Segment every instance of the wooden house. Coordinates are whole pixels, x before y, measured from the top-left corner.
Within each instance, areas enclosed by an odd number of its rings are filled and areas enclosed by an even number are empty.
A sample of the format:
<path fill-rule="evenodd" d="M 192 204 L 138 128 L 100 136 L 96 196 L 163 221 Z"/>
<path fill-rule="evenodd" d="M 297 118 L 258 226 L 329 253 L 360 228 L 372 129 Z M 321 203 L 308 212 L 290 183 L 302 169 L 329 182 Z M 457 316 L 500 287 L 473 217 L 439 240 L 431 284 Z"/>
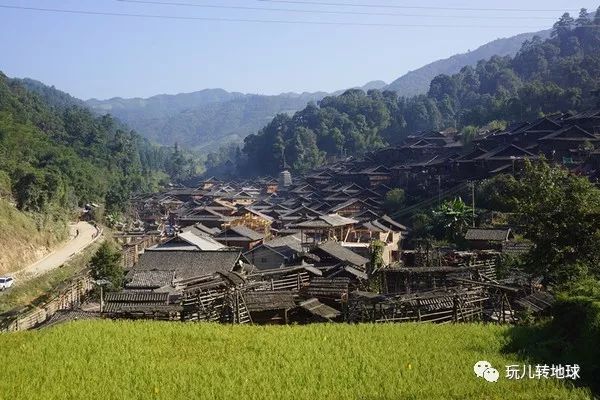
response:
<path fill-rule="evenodd" d="M 336 214 L 328 214 L 296 223 L 291 226 L 300 230 L 301 237 L 303 245 L 310 247 L 327 240 L 344 240 L 349 234 L 352 228 L 359 221 Z"/>
<path fill-rule="evenodd" d="M 248 291 L 243 294 L 244 301 L 247 309 L 250 314 L 252 322 L 264 324 L 289 324 L 288 312 L 296 307 L 295 297 L 293 292 L 285 291 Z"/>
<path fill-rule="evenodd" d="M 245 258 L 254 266 L 261 270 L 265 270 L 281 268 L 287 265 L 291 265 L 299 259 L 302 249 L 300 235 L 294 234 L 267 241 L 260 245 L 253 248 L 244 254 Z"/>
<path fill-rule="evenodd" d="M 224 229 L 213 238 L 218 242 L 229 247 L 238 247 L 247 251 L 261 244 L 265 237 L 264 233 L 257 232 L 243 225 L 237 225 L 233 226 L 230 226 Z"/>

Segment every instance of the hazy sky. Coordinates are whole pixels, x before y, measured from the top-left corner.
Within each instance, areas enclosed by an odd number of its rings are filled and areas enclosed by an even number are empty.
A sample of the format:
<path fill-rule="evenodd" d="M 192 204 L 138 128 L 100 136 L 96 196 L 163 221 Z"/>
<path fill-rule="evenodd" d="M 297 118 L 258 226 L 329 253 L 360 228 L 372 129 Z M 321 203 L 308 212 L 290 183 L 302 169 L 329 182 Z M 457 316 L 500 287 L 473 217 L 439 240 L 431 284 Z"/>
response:
<path fill-rule="evenodd" d="M 564 9 L 576 15 L 581 6 L 594 11 L 599 4 L 588 1 L 577 5 L 567 0 L 442 1 L 438 0 L 313 0 L 308 2 L 244 0 L 151 0 L 170 3 L 273 9 L 277 11 L 225 8 L 209 8 L 126 2 L 115 0 L 0 0 L 0 71 L 12 77 L 29 77 L 43 81 L 80 98 L 145 97 L 162 93 L 178 93 L 218 87 L 233 91 L 269 94 L 291 91 L 332 91 L 366 83 L 372 80 L 390 81 L 429 62 L 477 47 L 496 38 L 548 28 Z M 275 23 L 128 17 L 113 15 L 88 15 L 3 8 L 1 6 L 12 6 L 81 11 L 203 18 L 290 21 L 302 23 Z M 538 11 L 442 10 L 434 7 L 457 8 L 512 8 Z M 332 3 L 361 4 L 366 7 L 332 5 Z M 320 25 L 305 22 L 337 23 Z M 422 8 L 397 8 L 415 5 Z"/>

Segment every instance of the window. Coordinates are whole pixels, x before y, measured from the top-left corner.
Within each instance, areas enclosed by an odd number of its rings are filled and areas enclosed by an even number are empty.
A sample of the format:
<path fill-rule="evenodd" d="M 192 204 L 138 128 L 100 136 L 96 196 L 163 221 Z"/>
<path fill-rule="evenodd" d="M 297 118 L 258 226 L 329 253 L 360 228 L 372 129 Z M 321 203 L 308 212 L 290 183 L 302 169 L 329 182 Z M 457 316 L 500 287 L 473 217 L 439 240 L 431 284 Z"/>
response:
<path fill-rule="evenodd" d="M 594 126 L 593 129 L 593 133 L 596 134 L 600 134 L 600 126 Z"/>
<path fill-rule="evenodd" d="M 260 260 L 260 262 L 265 263 L 268 261 L 266 257 L 261 257 Z"/>

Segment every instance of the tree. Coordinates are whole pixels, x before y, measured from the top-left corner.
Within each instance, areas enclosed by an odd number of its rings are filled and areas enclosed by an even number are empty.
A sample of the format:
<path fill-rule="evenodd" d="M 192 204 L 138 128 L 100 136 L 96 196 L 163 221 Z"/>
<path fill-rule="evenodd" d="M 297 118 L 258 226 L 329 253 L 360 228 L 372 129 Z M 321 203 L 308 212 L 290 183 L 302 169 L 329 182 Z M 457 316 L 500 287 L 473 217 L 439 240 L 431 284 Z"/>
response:
<path fill-rule="evenodd" d="M 387 192 L 385 196 L 384 203 L 384 207 L 387 212 L 390 213 L 397 211 L 403 207 L 405 203 L 405 194 L 404 190 L 399 188 L 395 188 Z"/>
<path fill-rule="evenodd" d="M 459 196 L 453 200 L 449 200 L 442 203 L 438 211 L 434 212 L 434 214 L 437 218 L 438 224 L 446 234 L 447 238 L 454 241 L 458 240 L 463 237 L 467 229 L 472 222 L 472 217 L 473 209 L 465 204 Z"/>
<path fill-rule="evenodd" d="M 121 253 L 116 249 L 114 245 L 107 241 L 105 241 L 100 246 L 90 261 L 92 276 L 95 280 L 104 279 L 108 280 L 111 282 L 114 289 L 122 287 L 124 279 L 124 271 L 121 262 Z"/>
<path fill-rule="evenodd" d="M 575 21 L 576 26 L 579 27 L 585 27 L 589 26 L 592 22 L 589 16 L 588 12 L 586 8 L 581 8 L 578 17 Z"/>
<path fill-rule="evenodd" d="M 475 139 L 477 135 L 478 129 L 477 127 L 472 125 L 468 125 L 463 128 L 460 133 L 460 139 L 462 144 L 464 145 L 468 145 Z"/>
<path fill-rule="evenodd" d="M 411 217 L 412 235 L 415 239 L 421 239 L 425 238 L 429 236 L 432 229 L 432 221 L 431 217 L 427 214 L 423 213 L 418 213 Z"/>
<path fill-rule="evenodd" d="M 515 212 L 518 205 L 518 201 L 522 188 L 521 184 L 517 181 L 513 175 L 507 174 L 500 174 L 484 181 L 477 185 L 477 190 L 476 197 L 479 207 L 491 210 L 505 212 Z"/>
<path fill-rule="evenodd" d="M 380 292 L 381 288 L 381 275 L 379 271 L 384 265 L 383 256 L 383 252 L 386 244 L 378 240 L 376 240 L 371 243 L 370 250 L 370 262 L 369 267 L 367 271 L 369 279 L 369 286 L 370 290 L 376 292 Z"/>
<path fill-rule="evenodd" d="M 548 283 L 562 283 L 580 278 L 589 274 L 600 278 L 600 202 L 600 191 L 584 177 L 575 176 L 565 169 L 551 166 L 544 162 L 534 164 L 527 162 L 521 184 L 523 188 L 518 207 L 524 228 L 524 237 L 533 242 L 533 247 L 526 256 L 525 263 L 529 271 L 542 276 Z"/>
<path fill-rule="evenodd" d="M 569 13 L 564 13 L 559 20 L 553 25 L 553 29 L 551 34 L 553 38 L 560 38 L 568 34 L 568 33 L 573 27 L 575 21 L 570 15 Z"/>

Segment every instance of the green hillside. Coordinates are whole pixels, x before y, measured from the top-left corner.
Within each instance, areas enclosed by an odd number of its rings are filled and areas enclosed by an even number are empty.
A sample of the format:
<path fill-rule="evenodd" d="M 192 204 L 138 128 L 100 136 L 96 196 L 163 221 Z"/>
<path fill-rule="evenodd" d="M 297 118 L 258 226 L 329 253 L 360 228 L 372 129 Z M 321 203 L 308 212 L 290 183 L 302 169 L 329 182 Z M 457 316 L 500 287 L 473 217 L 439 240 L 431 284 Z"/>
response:
<path fill-rule="evenodd" d="M 35 261 L 43 256 L 62 240 L 66 238 L 68 233 L 63 221 L 44 221 L 42 216 L 19 211 L 16 207 L 0 197 L 0 245 L 2 249 L 0 253 L 0 275 L 15 271 Z"/>
<path fill-rule="evenodd" d="M 427 93 L 431 82 L 435 77 L 441 74 L 445 74 L 449 75 L 457 73 L 465 66 L 476 66 L 480 60 L 486 60 L 494 56 L 513 56 L 521 49 L 523 42 L 533 39 L 533 37 L 538 36 L 543 39 L 549 38 L 550 34 L 549 30 L 520 34 L 512 37 L 499 39 L 485 44 L 474 50 L 461 54 L 457 54 L 451 57 L 433 62 L 415 70 L 407 73 L 389 84 L 383 89 L 395 91 L 402 96 L 413 96 Z"/>
<path fill-rule="evenodd" d="M 511 340 L 511 328 L 492 325 L 431 325 L 401 324 L 379 325 L 239 326 L 147 322 L 81 321 L 53 328 L 12 334 L 0 335 L 0 396 L 15 400 L 56 399 L 200 399 L 435 399 L 591 399 L 585 390 L 567 388 L 562 381 L 554 379 L 507 380 L 504 373 L 506 365 L 534 362 L 505 352 Z M 479 360 L 487 360 L 501 372 L 498 382 L 490 383 L 474 375 L 473 366 Z"/>
<path fill-rule="evenodd" d="M 177 160 L 172 155 L 172 150 L 156 147 L 109 116 L 98 117 L 86 108 L 79 107 L 74 99 L 62 92 L 38 83 L 10 79 L 0 73 L 0 191 L 0 195 L 15 202 L 19 210 L 42 214 L 46 217 L 62 217 L 75 207 L 90 202 L 104 203 L 108 211 L 122 211 L 133 192 L 152 190 L 157 176 L 169 171 L 176 175 L 185 165 L 185 160 Z M 179 162 L 175 169 L 174 162 Z"/>

